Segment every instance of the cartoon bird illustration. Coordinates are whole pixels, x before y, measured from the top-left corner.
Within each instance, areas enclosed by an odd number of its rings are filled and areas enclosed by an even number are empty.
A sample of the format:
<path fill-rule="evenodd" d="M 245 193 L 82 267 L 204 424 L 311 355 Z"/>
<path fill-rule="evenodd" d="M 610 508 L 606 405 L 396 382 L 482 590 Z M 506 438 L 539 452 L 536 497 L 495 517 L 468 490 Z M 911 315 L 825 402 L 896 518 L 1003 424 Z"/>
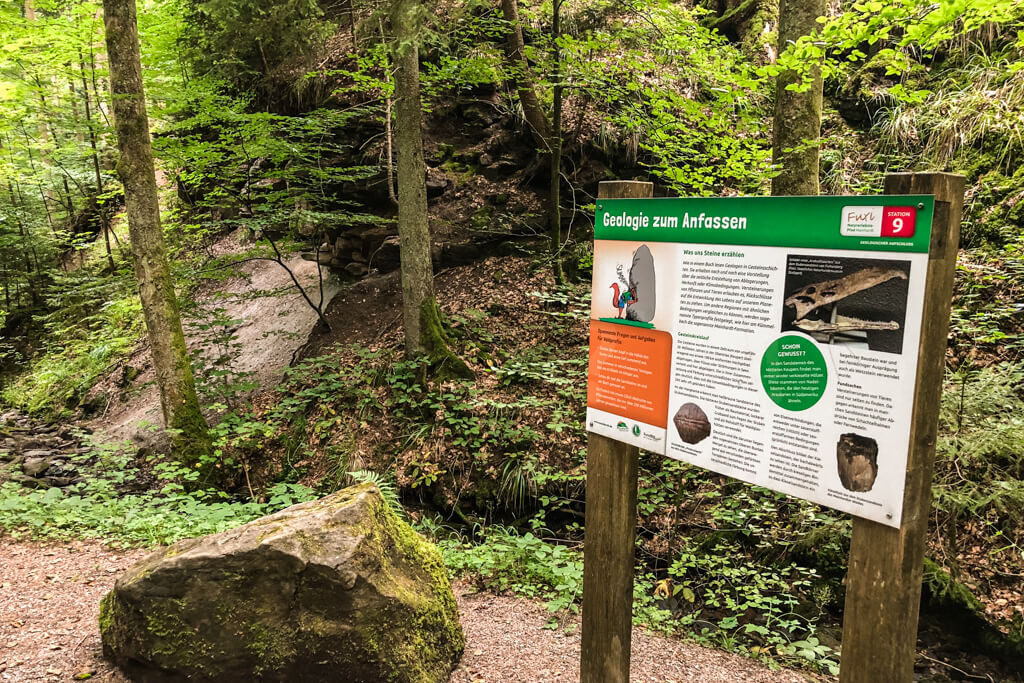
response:
<path fill-rule="evenodd" d="M 622 290 L 620 295 L 620 288 L 618 283 L 614 283 L 609 287 L 613 289 L 612 305 L 617 309 L 617 314 L 616 318 L 622 318 L 627 307 L 639 302 L 635 289 L 628 289 Z"/>

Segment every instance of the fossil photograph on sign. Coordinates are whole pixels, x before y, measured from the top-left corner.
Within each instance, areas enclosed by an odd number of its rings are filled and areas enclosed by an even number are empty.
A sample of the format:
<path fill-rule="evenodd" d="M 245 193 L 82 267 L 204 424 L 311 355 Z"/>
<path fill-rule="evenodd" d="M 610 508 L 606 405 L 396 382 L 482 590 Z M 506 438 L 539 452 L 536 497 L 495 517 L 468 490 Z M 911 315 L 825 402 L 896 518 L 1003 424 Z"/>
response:
<path fill-rule="evenodd" d="M 855 433 L 843 433 L 837 445 L 837 465 L 839 477 L 844 488 L 854 492 L 868 492 L 872 490 L 878 474 L 878 442 L 873 438 Z"/>
<path fill-rule="evenodd" d="M 781 324 L 781 332 L 798 331 L 809 335 L 820 343 L 849 345 L 867 350 L 898 354 L 902 352 L 911 262 L 905 261 L 790 254 L 787 259 L 784 302 Z"/>
<path fill-rule="evenodd" d="M 711 434 L 712 426 L 706 413 L 700 406 L 692 402 L 687 402 L 681 406 L 672 419 L 681 440 L 686 443 L 693 445 L 701 442 Z"/>

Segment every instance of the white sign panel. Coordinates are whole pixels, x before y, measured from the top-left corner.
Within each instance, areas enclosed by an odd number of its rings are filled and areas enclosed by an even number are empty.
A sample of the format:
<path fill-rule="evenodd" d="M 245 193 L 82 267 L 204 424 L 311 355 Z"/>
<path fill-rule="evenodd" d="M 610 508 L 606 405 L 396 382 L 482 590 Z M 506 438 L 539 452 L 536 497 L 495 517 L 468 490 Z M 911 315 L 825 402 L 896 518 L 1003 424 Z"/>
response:
<path fill-rule="evenodd" d="M 932 197 L 841 197 L 600 200 L 596 219 L 588 399 L 588 430 L 721 473 L 892 526 L 900 524 L 933 206 Z"/>

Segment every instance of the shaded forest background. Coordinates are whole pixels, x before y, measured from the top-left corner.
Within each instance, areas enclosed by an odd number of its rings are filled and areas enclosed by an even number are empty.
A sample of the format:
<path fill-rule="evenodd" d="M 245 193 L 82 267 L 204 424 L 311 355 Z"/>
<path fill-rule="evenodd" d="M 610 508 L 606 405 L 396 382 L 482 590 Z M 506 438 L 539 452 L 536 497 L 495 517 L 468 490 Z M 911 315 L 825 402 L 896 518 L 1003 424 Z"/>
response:
<path fill-rule="evenodd" d="M 1024 42 L 1024 8 L 1013 2 L 832 2 L 817 34 L 779 55 L 776 4 L 769 0 L 691 2 L 580 0 L 553 2 L 430 2 L 419 44 L 431 256 L 449 344 L 477 379 L 429 380 L 425 362 L 403 355 L 393 122 L 394 76 L 387 8 L 358 0 L 158 0 L 139 3 L 141 52 L 161 197 L 163 229 L 212 446 L 193 463 L 170 457 L 166 432 L 126 418 L 154 384 L 128 246 L 101 8 L 96 2 L 24 1 L 0 5 L 0 284 L 0 400 L 7 411 L 0 435 L 17 440 L 55 424 L 77 445 L 61 486 L 37 486 L 15 463 L 0 478 L 0 524 L 15 534 L 98 536 L 121 544 L 151 544 L 218 530 L 357 481 L 372 480 L 445 551 L 448 566 L 489 588 L 547 599 L 555 629 L 580 602 L 587 325 L 594 198 L 601 179 L 651 179 L 659 196 L 767 194 L 778 168 L 772 165 L 774 82 L 781 68 L 821 70 L 824 86 L 819 182 L 822 194 L 878 194 L 886 172 L 945 169 L 966 175 L 968 186 L 949 347 L 926 574 L 923 651 L 975 674 L 1016 681 L 1024 652 L 1024 336 Z M 842 515 L 646 453 L 641 461 L 636 621 L 767 660 L 828 673 L 835 670 L 851 521 Z M 312 318 L 308 327 L 274 326 L 285 295 Z M 263 371 L 253 353 L 287 342 L 277 355 L 283 376 Z M 255 285 L 254 263 L 285 274 L 270 290 Z M 552 212 L 552 140 L 558 140 L 555 208 Z M 253 317 L 264 321 L 261 335 L 248 334 Z"/>

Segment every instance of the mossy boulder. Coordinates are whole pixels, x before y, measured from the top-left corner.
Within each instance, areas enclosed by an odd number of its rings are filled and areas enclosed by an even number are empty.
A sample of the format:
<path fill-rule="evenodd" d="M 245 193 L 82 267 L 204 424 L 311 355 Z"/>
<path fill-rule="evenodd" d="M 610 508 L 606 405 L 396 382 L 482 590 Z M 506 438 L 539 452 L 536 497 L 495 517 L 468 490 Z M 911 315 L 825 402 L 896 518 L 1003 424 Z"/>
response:
<path fill-rule="evenodd" d="M 149 555 L 120 576 L 101 604 L 100 627 L 105 654 L 138 681 L 221 680 L 393 682 L 424 683 L 447 681 L 465 645 L 449 580 L 437 550 L 394 514 L 371 484 L 348 488 L 318 501 L 307 502 L 220 534 L 184 541 Z"/>

